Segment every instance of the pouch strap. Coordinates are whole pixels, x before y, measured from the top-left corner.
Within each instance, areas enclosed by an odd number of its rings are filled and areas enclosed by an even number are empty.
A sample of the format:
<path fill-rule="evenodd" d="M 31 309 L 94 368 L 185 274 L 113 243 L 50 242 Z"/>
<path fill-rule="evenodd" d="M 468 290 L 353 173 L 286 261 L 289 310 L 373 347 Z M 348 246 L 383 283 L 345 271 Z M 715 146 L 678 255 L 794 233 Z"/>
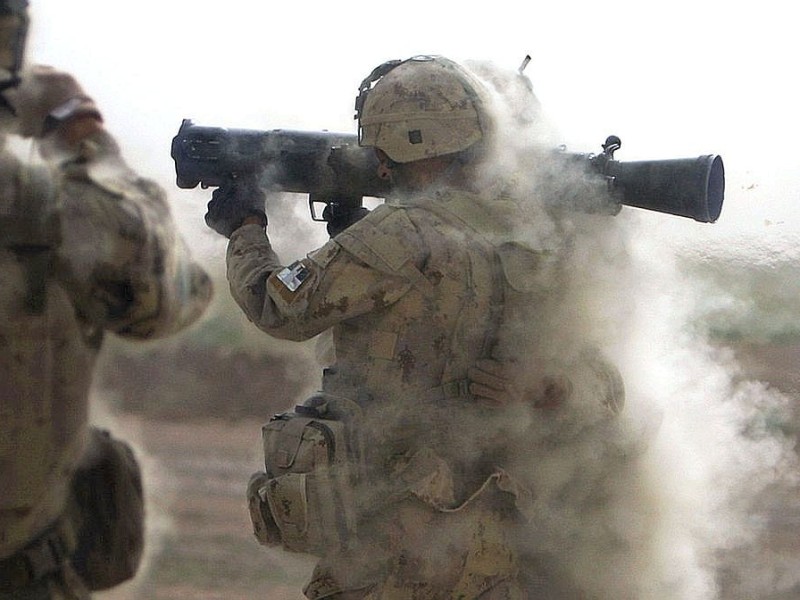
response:
<path fill-rule="evenodd" d="M 64 519 L 61 519 L 52 526 L 30 544 L 13 555 L 0 561 L 0 589 L 10 590 L 24 588 L 60 570 L 69 559 L 75 549 L 75 539 L 74 532 Z"/>

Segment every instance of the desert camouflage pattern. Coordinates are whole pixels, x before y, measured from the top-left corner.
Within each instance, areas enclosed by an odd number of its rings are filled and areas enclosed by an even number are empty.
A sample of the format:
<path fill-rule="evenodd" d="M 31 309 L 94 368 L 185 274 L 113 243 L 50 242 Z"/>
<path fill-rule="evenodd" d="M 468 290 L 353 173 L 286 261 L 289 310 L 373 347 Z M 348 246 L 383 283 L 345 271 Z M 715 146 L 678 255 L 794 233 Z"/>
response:
<path fill-rule="evenodd" d="M 325 392 L 347 396 L 363 392 L 388 400 L 421 397 L 443 383 L 466 379 L 466 368 L 478 357 L 485 346 L 486 326 L 481 321 L 492 305 L 491 227 L 499 224 L 490 207 L 459 194 L 443 198 L 388 201 L 300 262 L 307 274 L 296 290 L 282 280 L 282 264 L 258 226 L 244 226 L 233 234 L 227 255 L 230 290 L 250 320 L 273 337 L 302 341 L 332 328 L 336 357 L 336 372 L 326 379 Z M 466 211 L 483 213 L 474 220 L 483 220 L 485 232 L 468 231 L 462 219 Z"/>
<path fill-rule="evenodd" d="M 510 246 L 518 213 L 512 202 L 443 190 L 429 196 L 390 200 L 304 259 L 284 269 L 259 226 L 243 226 L 232 235 L 227 258 L 232 293 L 251 321 L 275 337 L 302 341 L 332 328 L 336 361 L 324 372 L 323 389 L 327 394 L 356 400 L 363 408 L 368 463 L 374 477 L 358 494 L 368 508 L 353 549 L 323 557 L 304 593 L 311 599 L 331 597 L 346 591 L 367 598 L 476 598 L 493 590 L 503 598 L 521 597 L 515 578 L 518 568 L 516 555 L 508 536 L 514 524 L 512 506 L 526 495 L 521 485 L 499 467 L 510 430 L 508 416 L 470 402 L 466 369 L 494 346 L 511 287 L 498 258 L 498 249 L 519 254 L 518 262 L 537 261 L 536 252 L 522 245 Z M 532 280 L 523 296 L 531 303 L 540 291 Z"/>
<path fill-rule="evenodd" d="M 467 149 L 490 133 L 485 104 L 487 99 L 479 82 L 463 67 L 443 57 L 437 56 L 419 56 L 402 62 L 383 76 L 373 89 L 365 93 L 363 108 L 358 113 L 360 146 L 381 148 L 394 162 L 404 163 L 454 153 Z"/>
<path fill-rule="evenodd" d="M 536 317 L 547 303 L 559 302 L 560 273 L 567 247 L 533 247 L 524 233 L 531 218 L 511 199 L 442 189 L 418 196 L 392 198 L 299 262 L 284 267 L 259 226 L 243 226 L 231 236 L 227 260 L 231 292 L 250 320 L 272 336 L 301 341 L 331 330 L 334 356 L 323 376 L 324 393 L 357 402 L 363 410 L 361 426 L 369 472 L 366 484 L 356 491 L 362 515 L 357 537 L 345 550 L 333 549 L 319 562 L 304 594 L 313 600 L 331 597 L 422 600 L 448 598 L 525 598 L 532 576 L 523 581 L 515 537 L 535 507 L 527 477 L 512 457 L 529 454 L 612 418 L 620 411 L 624 394 L 614 368 L 578 339 L 574 349 L 549 342 L 558 338 Z M 512 367 L 510 375 L 529 400 L 499 410 L 476 402 L 469 392 L 468 368 L 487 355 Z M 549 400 L 543 382 L 567 376 L 574 391 Z"/>
<path fill-rule="evenodd" d="M 63 511 L 73 469 L 86 444 L 88 432 L 88 398 L 93 368 L 105 331 L 133 339 L 151 339 L 178 331 L 197 319 L 211 299 L 211 283 L 205 272 L 192 262 L 176 233 L 162 189 L 128 169 L 113 138 L 102 131 L 84 140 L 77 151 L 56 157 L 39 166 L 28 166 L 7 149 L 0 151 L 0 309 L 0 521 L 0 560 L 10 556 L 51 525 Z"/>

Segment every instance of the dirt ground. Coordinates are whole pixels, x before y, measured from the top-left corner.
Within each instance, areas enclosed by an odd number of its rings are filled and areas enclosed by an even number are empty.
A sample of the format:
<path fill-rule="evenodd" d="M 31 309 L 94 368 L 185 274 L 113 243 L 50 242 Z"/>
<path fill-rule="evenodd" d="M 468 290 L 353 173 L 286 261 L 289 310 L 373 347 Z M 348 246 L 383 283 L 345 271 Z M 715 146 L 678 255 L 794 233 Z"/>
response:
<path fill-rule="evenodd" d="M 303 598 L 300 590 L 313 565 L 311 558 L 260 547 L 252 536 L 243 491 L 250 474 L 260 468 L 260 429 L 263 419 L 253 416 L 230 418 L 203 416 L 192 418 L 165 417 L 141 412 L 126 412 L 113 415 L 116 428 L 135 442 L 143 459 L 148 489 L 149 543 L 145 568 L 133 582 L 97 597 L 108 600 L 182 600 L 187 598 L 236 600 L 258 598 L 274 600 L 299 600 Z M 795 369 L 800 357 L 800 346 L 751 346 L 738 348 L 738 354 L 747 376 L 760 379 L 800 398 L 800 370 Z M 776 505 L 773 516 L 774 526 L 766 543 L 784 552 L 800 555 L 800 498 L 790 504 L 796 508 L 787 512 L 785 504 Z M 791 598 L 800 598 L 799 591 Z"/>
<path fill-rule="evenodd" d="M 123 415 L 117 423 L 137 440 L 148 483 L 148 544 L 145 568 L 134 581 L 98 597 L 113 600 L 180 600 L 191 598 L 214 600 L 238 600 L 260 598 L 279 600 L 298 600 L 303 598 L 300 588 L 314 564 L 306 557 L 293 555 L 259 546 L 252 534 L 243 491 L 250 474 L 259 468 L 259 443 L 260 421 L 249 419 L 233 421 L 211 418 L 189 421 L 174 421 L 145 418 L 139 415 Z"/>

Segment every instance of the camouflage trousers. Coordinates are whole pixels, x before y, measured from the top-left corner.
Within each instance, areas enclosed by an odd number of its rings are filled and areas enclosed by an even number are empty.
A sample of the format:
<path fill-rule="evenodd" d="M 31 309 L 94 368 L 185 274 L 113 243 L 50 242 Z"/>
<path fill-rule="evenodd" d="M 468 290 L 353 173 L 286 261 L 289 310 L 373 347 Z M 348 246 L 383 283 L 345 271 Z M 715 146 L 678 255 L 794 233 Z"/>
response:
<path fill-rule="evenodd" d="M 527 595 L 517 581 L 507 581 L 499 584 L 480 596 L 478 600 L 536 600 Z M 415 590 L 408 590 L 398 595 L 386 595 L 389 594 L 395 594 L 395 590 L 390 591 L 382 590 L 362 590 L 353 592 L 346 592 L 329 597 L 330 600 L 371 600 L 375 598 L 398 600 L 404 600 L 408 598 L 416 598 L 413 594 Z M 455 596 L 449 595 L 439 595 L 438 598 L 456 598 Z"/>
<path fill-rule="evenodd" d="M 524 600 L 528 597 L 518 580 L 519 564 L 513 541 L 516 518 L 512 510 L 513 501 L 494 486 L 488 487 L 464 505 L 451 509 L 440 505 L 430 498 L 411 494 L 370 520 L 367 528 L 361 527 L 359 540 L 352 549 L 324 557 L 317 566 L 310 582 L 303 591 L 309 599 L 366 600 Z"/>
<path fill-rule="evenodd" d="M 333 548 L 318 562 L 310 581 L 303 590 L 309 600 L 576 600 L 585 596 L 571 585 L 569 578 L 554 558 L 529 552 L 536 535 L 524 515 L 530 512 L 532 494 L 514 476 L 498 467 L 486 478 L 472 478 L 473 484 L 459 487 L 472 494 L 455 494 L 454 478 L 450 465 L 430 449 L 423 449 L 395 464 L 391 480 L 395 493 L 385 494 L 377 484 L 373 496 L 361 495 L 372 509 L 359 520 L 355 537 L 347 542 L 347 548 Z"/>

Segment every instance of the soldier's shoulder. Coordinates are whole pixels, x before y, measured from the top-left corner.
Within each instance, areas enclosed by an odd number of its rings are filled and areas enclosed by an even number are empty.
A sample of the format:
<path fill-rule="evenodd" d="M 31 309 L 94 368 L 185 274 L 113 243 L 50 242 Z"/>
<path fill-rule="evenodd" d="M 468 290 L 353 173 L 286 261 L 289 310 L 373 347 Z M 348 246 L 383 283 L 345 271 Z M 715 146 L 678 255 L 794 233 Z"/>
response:
<path fill-rule="evenodd" d="M 399 207 L 386 204 L 382 204 L 374 209 L 366 216 L 349 227 L 335 238 L 338 241 L 350 238 L 356 238 L 378 244 L 393 244 L 417 235 L 417 230 L 405 207 Z"/>
<path fill-rule="evenodd" d="M 365 221 L 372 225 L 377 225 L 389 220 L 389 222 L 395 219 L 402 219 L 407 216 L 407 207 L 395 205 L 390 203 L 384 203 L 379 205 L 368 214 L 354 225 L 356 226 L 363 221 Z"/>
<path fill-rule="evenodd" d="M 376 208 L 368 215 L 335 237 L 335 242 L 347 252 L 362 261 L 381 270 L 396 272 L 406 261 L 414 261 L 420 252 L 425 252 L 417 229 L 409 217 L 405 209 L 383 204 Z"/>
<path fill-rule="evenodd" d="M 86 171 L 88 178 L 95 186 L 112 195 L 121 198 L 127 198 L 154 204 L 160 208 L 166 208 L 166 194 L 162 187 L 154 181 L 143 176 L 121 162 L 101 163 L 89 166 Z"/>

